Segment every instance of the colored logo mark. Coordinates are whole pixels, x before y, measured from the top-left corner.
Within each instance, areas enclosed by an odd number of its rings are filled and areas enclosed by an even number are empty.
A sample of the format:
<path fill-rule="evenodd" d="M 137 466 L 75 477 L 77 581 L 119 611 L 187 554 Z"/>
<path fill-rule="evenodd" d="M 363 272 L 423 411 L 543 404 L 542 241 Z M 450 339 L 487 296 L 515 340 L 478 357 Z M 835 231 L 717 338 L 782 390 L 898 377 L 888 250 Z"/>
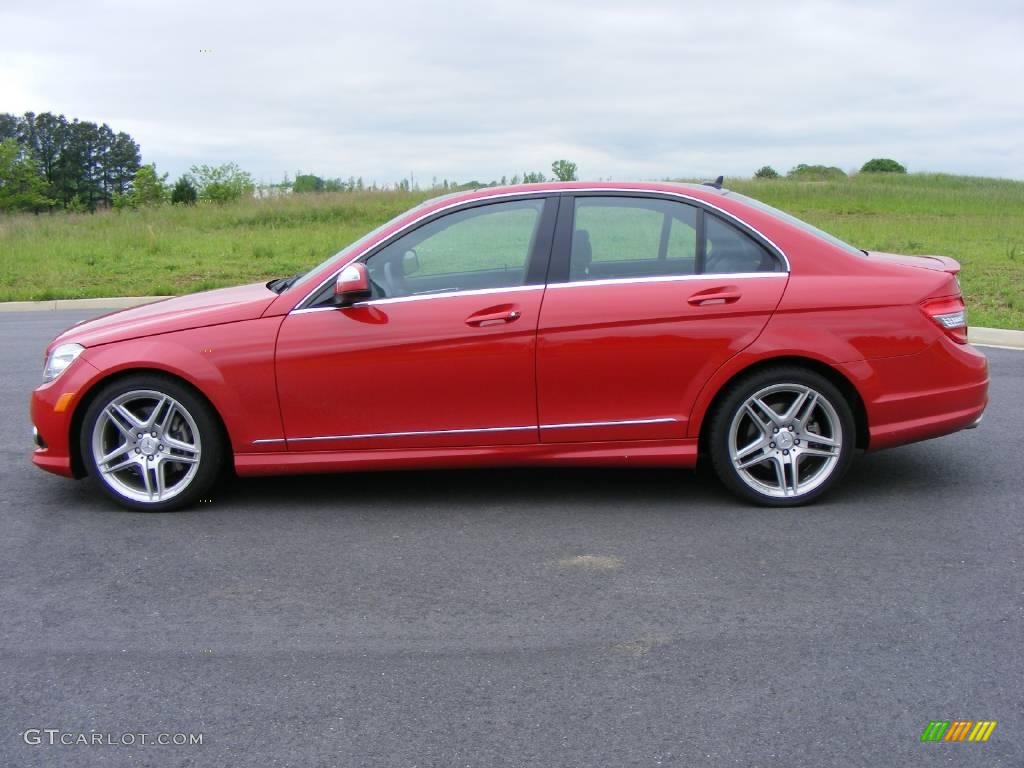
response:
<path fill-rule="evenodd" d="M 923 742 L 951 741 L 956 742 L 968 741 L 977 742 L 988 741 L 998 721 L 959 721 L 930 721 L 919 739 Z"/>

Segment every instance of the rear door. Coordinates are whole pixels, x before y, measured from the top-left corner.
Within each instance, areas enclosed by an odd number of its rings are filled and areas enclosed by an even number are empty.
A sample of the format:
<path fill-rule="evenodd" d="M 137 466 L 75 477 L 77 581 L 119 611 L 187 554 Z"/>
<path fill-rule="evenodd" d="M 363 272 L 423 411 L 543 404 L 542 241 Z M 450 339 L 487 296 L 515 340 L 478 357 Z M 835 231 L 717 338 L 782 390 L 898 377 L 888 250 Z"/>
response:
<path fill-rule="evenodd" d="M 702 385 L 721 364 L 756 339 L 780 300 L 788 277 L 783 259 L 753 233 L 693 202 L 657 196 L 602 192 L 566 195 L 561 204 L 548 287 L 540 316 L 537 352 L 538 410 L 542 442 L 671 439 L 686 438 L 690 409 Z"/>

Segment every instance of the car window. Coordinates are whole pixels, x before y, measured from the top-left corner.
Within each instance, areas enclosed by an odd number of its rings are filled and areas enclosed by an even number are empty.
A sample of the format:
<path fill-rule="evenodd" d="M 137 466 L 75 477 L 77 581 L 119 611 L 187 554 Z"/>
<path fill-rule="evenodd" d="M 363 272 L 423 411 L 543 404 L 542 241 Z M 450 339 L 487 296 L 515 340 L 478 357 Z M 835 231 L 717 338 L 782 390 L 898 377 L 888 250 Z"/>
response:
<path fill-rule="evenodd" d="M 723 274 L 776 271 L 777 262 L 767 249 L 746 234 L 714 215 L 705 214 L 705 251 L 704 272 L 710 274 Z"/>
<path fill-rule="evenodd" d="M 697 209 L 684 203 L 660 199 L 598 196 L 575 198 L 574 227 L 570 256 L 570 277 L 572 281 L 695 274 L 696 246 Z"/>
<path fill-rule="evenodd" d="M 528 260 L 544 203 L 543 198 L 490 204 L 450 213 L 432 221 L 401 237 L 369 258 L 366 263 L 370 276 L 374 298 L 391 298 L 433 293 L 520 286 L 524 284 Z"/>

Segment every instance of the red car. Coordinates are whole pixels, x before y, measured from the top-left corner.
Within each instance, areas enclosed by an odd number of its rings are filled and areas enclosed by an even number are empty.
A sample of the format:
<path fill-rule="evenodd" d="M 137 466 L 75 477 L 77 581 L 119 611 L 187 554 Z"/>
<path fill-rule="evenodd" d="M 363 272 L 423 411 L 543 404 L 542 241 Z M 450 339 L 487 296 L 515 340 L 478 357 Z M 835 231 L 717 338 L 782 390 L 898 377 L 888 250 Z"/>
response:
<path fill-rule="evenodd" d="M 987 404 L 987 358 L 968 344 L 966 317 L 954 259 L 865 253 L 780 211 L 717 186 L 661 183 L 560 183 L 476 190 L 430 200 L 376 230 L 302 276 L 174 298 L 75 325 L 49 344 L 42 385 L 32 395 L 36 466 L 61 475 L 90 478 L 114 500 L 134 510 L 168 510 L 192 504 L 205 495 L 226 465 L 241 475 L 503 465 L 693 466 L 706 458 L 726 486 L 746 500 L 775 507 L 810 502 L 838 482 L 857 448 L 873 450 L 947 434 L 977 425 Z"/>

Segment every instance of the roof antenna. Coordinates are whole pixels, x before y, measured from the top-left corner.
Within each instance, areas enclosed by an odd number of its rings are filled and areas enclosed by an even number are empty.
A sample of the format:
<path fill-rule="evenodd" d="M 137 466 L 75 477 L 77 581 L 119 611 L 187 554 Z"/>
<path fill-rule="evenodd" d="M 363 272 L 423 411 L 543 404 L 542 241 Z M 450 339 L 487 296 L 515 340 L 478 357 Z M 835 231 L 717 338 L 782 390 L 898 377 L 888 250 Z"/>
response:
<path fill-rule="evenodd" d="M 716 189 L 721 190 L 723 185 L 724 179 L 723 175 L 719 175 L 713 182 L 709 181 L 704 183 L 704 185 L 712 187 Z"/>

